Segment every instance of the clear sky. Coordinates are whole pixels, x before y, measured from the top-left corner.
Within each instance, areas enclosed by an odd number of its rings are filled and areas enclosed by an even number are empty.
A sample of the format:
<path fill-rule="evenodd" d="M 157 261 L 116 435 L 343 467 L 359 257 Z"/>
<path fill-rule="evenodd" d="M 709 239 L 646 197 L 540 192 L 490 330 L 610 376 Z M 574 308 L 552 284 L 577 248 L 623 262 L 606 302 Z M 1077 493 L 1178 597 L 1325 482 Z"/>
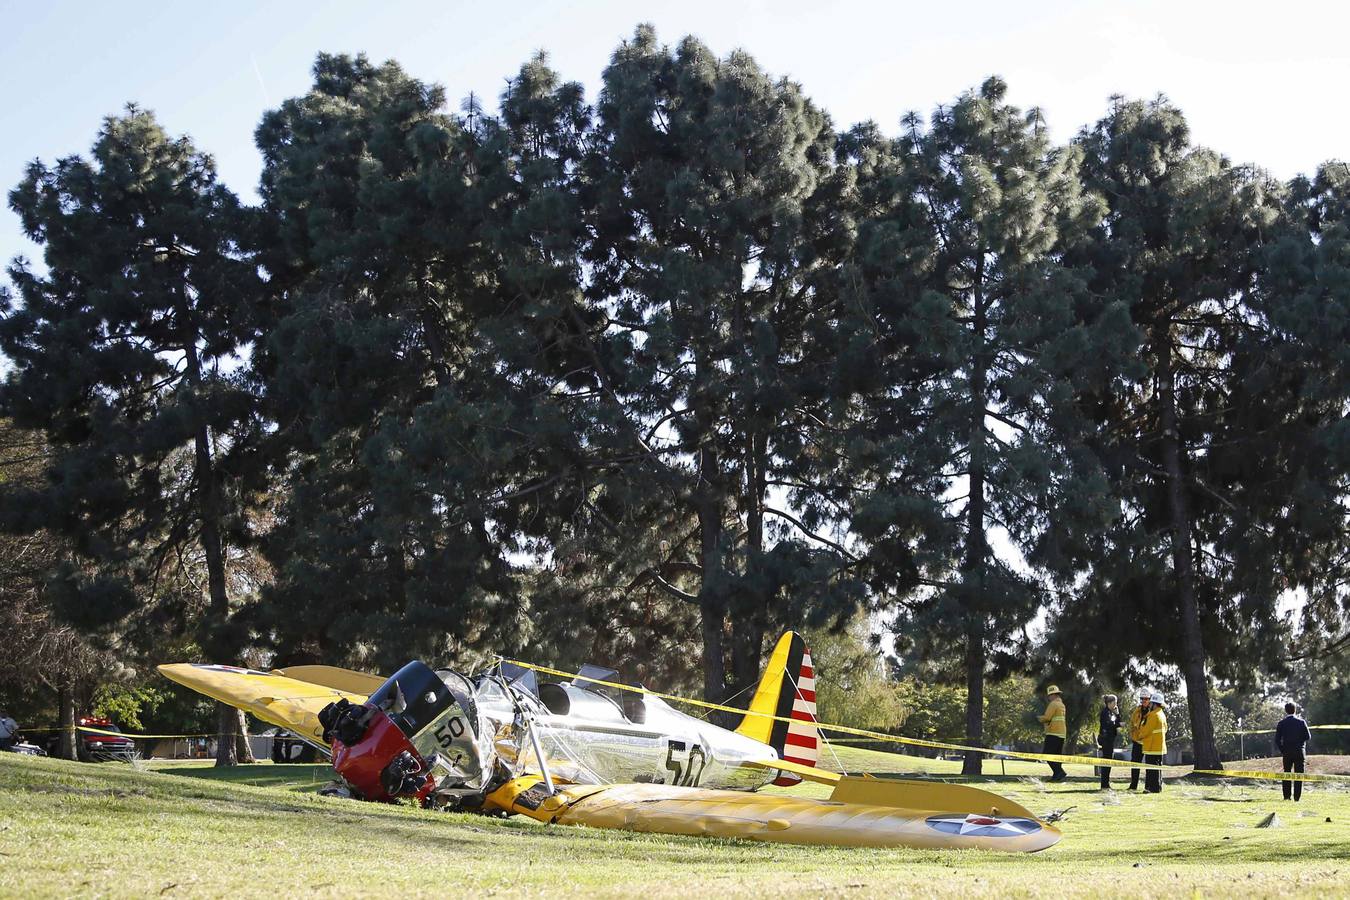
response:
<path fill-rule="evenodd" d="M 1350 5 L 1341 0 L 1229 0 L 1119 0 L 1103 2 L 976 0 L 865 2 L 690 0 L 683 2 L 463 2 L 453 1 L 255 3 L 23 2 L 0 0 L 0 184 L 7 190 L 20 179 L 25 161 L 87 151 L 103 117 L 132 100 L 155 111 L 170 133 L 187 133 L 216 159 L 225 182 L 252 200 L 260 163 L 251 135 L 263 111 L 308 88 L 310 64 L 318 51 L 365 52 L 377 60 L 396 58 L 415 76 L 443 84 L 454 102 L 471 91 L 495 98 L 507 77 L 536 49 L 546 49 L 563 76 L 584 82 L 592 96 L 612 49 L 641 21 L 651 21 L 668 43 L 694 33 L 720 54 L 740 46 L 771 71 L 798 80 L 841 126 L 872 118 L 892 133 L 905 110 L 927 111 L 996 72 L 1008 81 L 1013 102 L 1043 107 L 1059 140 L 1101 116 L 1112 93 L 1146 98 L 1163 91 L 1186 111 L 1196 139 L 1239 161 L 1255 161 L 1282 178 L 1309 171 L 1326 158 L 1350 158 L 1350 123 L 1345 92 L 1350 80 Z M 0 214 L 0 259 L 33 252 L 9 209 Z"/>

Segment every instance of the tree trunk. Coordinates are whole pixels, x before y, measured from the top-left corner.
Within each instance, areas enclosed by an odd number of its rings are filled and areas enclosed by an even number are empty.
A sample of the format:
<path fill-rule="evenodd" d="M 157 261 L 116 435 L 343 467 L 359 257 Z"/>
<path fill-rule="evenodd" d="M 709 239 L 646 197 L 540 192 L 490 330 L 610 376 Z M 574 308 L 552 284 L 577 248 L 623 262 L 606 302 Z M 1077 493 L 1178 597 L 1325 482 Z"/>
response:
<path fill-rule="evenodd" d="M 969 479 L 966 558 L 963 562 L 962 588 L 966 607 L 966 647 L 965 660 L 967 680 L 966 717 L 966 743 L 983 746 L 983 707 L 987 603 L 985 577 L 988 549 L 985 527 L 986 507 L 985 484 L 985 412 L 987 400 L 987 364 L 985 353 L 986 306 L 979 287 L 983 270 L 982 254 L 976 272 L 972 327 L 975 343 L 970 385 L 972 412 L 969 458 Z M 981 775 L 983 755 L 972 751 L 964 754 L 962 769 L 963 775 Z"/>
<path fill-rule="evenodd" d="M 702 422 L 707 417 L 701 415 L 698 420 L 706 426 L 700 429 L 704 437 L 698 460 L 697 511 L 700 528 L 700 562 L 703 568 L 698 597 L 702 622 L 704 686 L 704 697 L 710 702 L 721 702 L 726 696 L 726 661 L 723 635 L 727 613 L 726 601 L 723 592 L 723 502 L 717 453 L 710 445 L 712 438 L 711 424 Z M 726 725 L 727 715 L 718 713 L 712 718 Z"/>
<path fill-rule="evenodd" d="M 70 685 L 64 685 L 58 691 L 58 698 L 60 725 L 58 754 L 60 758 L 71 760 L 77 759 L 76 706 L 74 690 Z"/>
<path fill-rule="evenodd" d="M 243 711 L 236 709 L 237 726 L 236 747 L 237 762 L 245 764 L 251 764 L 256 762 L 249 741 L 249 734 L 246 717 Z"/>
<path fill-rule="evenodd" d="M 238 710 L 226 704 L 218 702 L 216 706 L 217 716 L 217 750 L 214 764 L 218 767 L 234 766 L 238 764 L 237 745 L 237 734 L 239 727 L 239 721 Z"/>
<path fill-rule="evenodd" d="M 967 627 L 965 664 L 967 672 L 966 743 L 977 746 L 983 746 L 983 720 L 984 674 L 986 655 L 983 622 L 971 621 Z M 962 769 L 963 775 L 982 775 L 983 754 L 971 751 L 964 754 Z"/>
<path fill-rule="evenodd" d="M 198 482 L 198 507 L 201 520 L 201 541 L 207 566 L 209 598 L 209 627 L 214 633 L 207 634 L 208 640 L 202 643 L 211 651 L 221 656 L 221 661 L 233 661 L 233 655 L 238 648 L 230 646 L 224 635 L 229 613 L 223 548 L 220 533 L 220 504 L 218 478 L 214 468 L 208 431 L 204 424 L 194 437 L 196 467 Z"/>
<path fill-rule="evenodd" d="M 1181 622 L 1181 667 L 1185 679 L 1191 723 L 1196 768 L 1215 770 L 1222 767 L 1217 748 L 1212 720 L 1206 659 L 1195 587 L 1192 551 L 1192 525 L 1187 497 L 1183 459 L 1176 404 L 1175 365 L 1169 336 L 1159 349 L 1159 391 L 1161 404 L 1162 454 L 1166 481 L 1173 567 Z"/>
<path fill-rule="evenodd" d="M 765 629 L 758 616 L 748 614 L 736 618 L 732 624 L 733 639 L 732 648 L 732 658 L 733 682 L 727 685 L 728 697 L 735 697 L 737 706 L 748 705 L 748 692 L 758 681 L 760 673 L 759 669 L 763 646 Z"/>
<path fill-rule="evenodd" d="M 725 696 L 726 680 L 723 632 L 726 620 L 726 605 L 718 583 L 721 564 L 721 511 L 714 502 L 704 501 L 699 508 L 702 577 L 699 592 L 699 601 L 702 623 L 703 649 L 704 695 L 709 702 L 720 702 Z"/>
<path fill-rule="evenodd" d="M 733 642 L 731 650 L 733 682 L 727 686 L 729 693 L 739 698 L 757 683 L 766 626 L 768 598 L 760 591 L 751 594 L 743 590 L 732 610 L 733 616 L 732 626 Z M 763 504 L 767 450 L 767 439 L 752 431 L 746 442 L 745 491 L 743 506 L 746 518 L 746 582 L 754 584 L 762 563 L 764 521 Z"/>
<path fill-rule="evenodd" d="M 723 634 L 728 610 L 724 591 L 723 520 L 726 499 L 718 452 L 716 448 L 715 413 L 703 398 L 708 396 L 711 384 L 721 376 L 706 355 L 707 345 L 695 348 L 695 377 L 692 389 L 691 408 L 698 441 L 697 462 L 697 482 L 692 493 L 699 522 L 701 578 L 698 596 L 701 618 L 703 645 L 704 694 L 708 702 L 721 702 L 726 696 L 726 659 Z M 710 718 L 718 724 L 728 725 L 728 714 L 714 713 Z M 709 335 L 710 325 L 705 321 L 702 332 Z"/>
<path fill-rule="evenodd" d="M 227 635 L 229 611 L 223 548 L 220 529 L 221 509 L 219 478 L 215 469 L 209 429 L 204 420 L 196 428 L 194 434 L 194 458 L 197 487 L 197 510 L 201 523 L 201 543 L 207 567 L 209 603 L 208 614 L 202 646 L 220 662 L 231 661 L 237 649 Z M 237 763 L 235 740 L 238 724 L 233 708 L 217 703 L 218 731 L 216 766 L 229 766 Z M 203 380 L 191 312 L 185 304 L 179 309 L 185 334 L 184 342 L 186 377 L 200 403 Z"/>
<path fill-rule="evenodd" d="M 194 463 L 197 491 L 197 510 L 201 523 L 201 542 L 207 566 L 210 621 L 210 627 L 222 630 L 229 614 L 224 555 L 221 534 L 221 503 L 219 477 L 214 467 L 214 457 L 209 428 L 205 421 L 200 421 L 194 432 Z M 186 369 L 185 375 L 195 394 L 194 402 L 202 402 L 203 375 L 196 340 L 196 331 L 191 310 L 184 302 L 179 310 L 184 337 L 183 341 Z M 209 640 L 205 642 L 209 651 L 231 656 L 238 648 L 220 645 L 219 641 Z M 223 636 L 208 634 L 208 638 Z"/>

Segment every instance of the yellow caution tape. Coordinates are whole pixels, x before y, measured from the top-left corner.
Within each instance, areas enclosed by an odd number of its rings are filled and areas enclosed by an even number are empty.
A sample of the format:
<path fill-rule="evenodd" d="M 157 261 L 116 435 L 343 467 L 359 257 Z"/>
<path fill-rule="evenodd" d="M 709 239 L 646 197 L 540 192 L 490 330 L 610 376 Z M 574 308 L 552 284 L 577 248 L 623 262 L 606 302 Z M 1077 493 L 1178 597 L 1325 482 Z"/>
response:
<path fill-rule="evenodd" d="M 1322 782 L 1339 782 L 1350 781 L 1350 776 L 1330 774 L 1306 773 L 1284 773 L 1264 771 L 1214 770 L 1197 770 L 1191 774 L 1231 778 L 1243 778 L 1281 781 Z"/>
<path fill-rule="evenodd" d="M 1227 731 L 1221 733 L 1229 735 L 1250 735 L 1269 734 L 1274 733 L 1275 729 L 1264 729 L 1260 730 Z M 1307 726 L 1312 730 L 1350 730 L 1350 725 L 1340 724 L 1326 724 L 1324 725 L 1313 725 Z"/>
<path fill-rule="evenodd" d="M 1041 762 L 1052 762 L 1105 767 L 1164 770 L 1163 766 L 1090 756 L 1034 753 L 986 748 L 906 737 L 846 726 L 817 722 L 818 729 L 933 749 L 979 753 L 987 755 Z M 502 659 L 506 663 L 557 677 L 578 679 L 608 687 L 651 696 L 664 700 L 688 704 L 713 710 L 744 715 L 754 715 L 789 724 L 795 722 L 790 718 L 659 692 L 635 686 L 591 677 L 514 660 Z"/>
<path fill-rule="evenodd" d="M 106 730 L 83 726 L 77 726 L 77 730 L 89 733 L 137 739 L 173 739 L 206 738 L 219 736 L 219 732 L 204 734 L 147 734 L 129 733 Z"/>
<path fill-rule="evenodd" d="M 130 733 L 101 729 L 88 726 L 74 726 L 73 730 L 89 733 L 121 737 L 132 739 L 172 739 L 209 738 L 219 736 L 219 732 L 196 734 L 150 734 Z M 57 732 L 67 730 L 63 727 L 43 727 L 41 728 L 28 728 L 20 729 L 21 732 Z"/>

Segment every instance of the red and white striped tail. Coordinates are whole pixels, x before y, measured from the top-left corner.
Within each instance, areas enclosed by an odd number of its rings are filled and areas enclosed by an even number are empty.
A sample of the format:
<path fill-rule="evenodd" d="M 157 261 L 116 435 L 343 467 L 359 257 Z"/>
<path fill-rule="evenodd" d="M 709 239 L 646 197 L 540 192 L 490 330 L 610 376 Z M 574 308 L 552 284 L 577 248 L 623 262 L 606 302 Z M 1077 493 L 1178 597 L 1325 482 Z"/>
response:
<path fill-rule="evenodd" d="M 819 732 L 817 726 L 817 711 L 815 699 L 815 677 L 809 649 L 803 648 L 802 660 L 797 678 L 785 677 L 785 689 L 791 691 L 792 701 L 790 717 L 793 721 L 788 725 L 781 757 L 786 761 L 814 767 L 819 759 Z M 791 773 L 782 773 L 773 783 L 780 786 L 789 786 L 802 782 L 801 776 Z"/>
<path fill-rule="evenodd" d="M 778 641 L 751 702 L 748 712 L 736 732 L 773 748 L 778 759 L 801 766 L 816 766 L 818 758 L 819 731 L 817 725 L 815 674 L 809 650 L 799 633 L 787 632 Z M 803 780 L 798 775 L 780 770 L 774 784 L 787 787 Z"/>

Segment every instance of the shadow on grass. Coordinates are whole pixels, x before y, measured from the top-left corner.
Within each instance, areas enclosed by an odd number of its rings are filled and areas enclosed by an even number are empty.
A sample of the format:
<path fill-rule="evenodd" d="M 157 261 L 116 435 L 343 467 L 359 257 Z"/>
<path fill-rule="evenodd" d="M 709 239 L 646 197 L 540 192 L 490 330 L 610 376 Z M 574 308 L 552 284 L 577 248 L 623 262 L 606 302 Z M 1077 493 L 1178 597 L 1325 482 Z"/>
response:
<path fill-rule="evenodd" d="M 218 768 L 210 766 L 169 766 L 153 769 L 163 774 L 226 784 L 242 784 L 259 787 L 274 787 L 302 793 L 315 793 L 333 778 L 333 771 L 328 764 L 261 764 Z"/>

